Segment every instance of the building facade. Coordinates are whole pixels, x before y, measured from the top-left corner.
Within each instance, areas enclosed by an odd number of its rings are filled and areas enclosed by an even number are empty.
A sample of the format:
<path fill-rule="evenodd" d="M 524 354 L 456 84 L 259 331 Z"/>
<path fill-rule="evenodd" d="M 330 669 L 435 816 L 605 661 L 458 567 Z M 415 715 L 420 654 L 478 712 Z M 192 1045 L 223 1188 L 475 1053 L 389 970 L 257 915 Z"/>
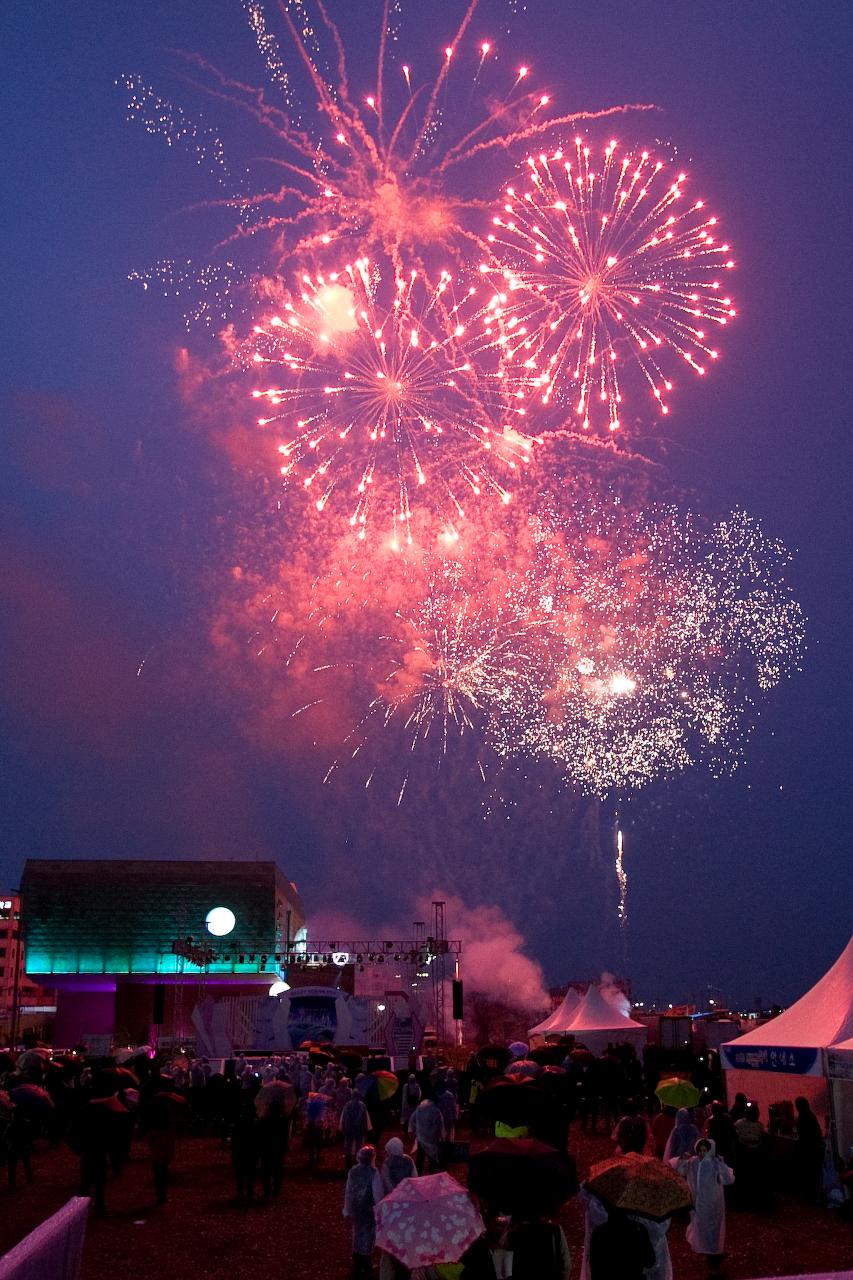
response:
<path fill-rule="evenodd" d="M 77 1044 L 136 1043 L 192 1037 L 195 1006 L 218 995 L 257 996 L 279 978 L 288 953 L 305 939 L 304 911 L 297 890 L 274 862 L 32 859 L 25 864 L 21 887 L 26 977 L 32 982 L 57 987 L 57 1008 L 54 1043 L 64 1048 Z"/>

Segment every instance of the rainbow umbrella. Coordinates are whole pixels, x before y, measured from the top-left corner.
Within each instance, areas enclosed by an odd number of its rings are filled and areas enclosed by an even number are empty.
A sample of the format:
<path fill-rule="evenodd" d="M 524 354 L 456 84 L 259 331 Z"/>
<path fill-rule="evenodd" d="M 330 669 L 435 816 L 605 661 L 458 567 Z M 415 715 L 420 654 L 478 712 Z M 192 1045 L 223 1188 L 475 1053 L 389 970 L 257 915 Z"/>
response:
<path fill-rule="evenodd" d="M 383 1101 L 393 1096 L 399 1088 L 399 1079 L 392 1073 L 380 1070 L 366 1075 L 357 1082 L 357 1087 L 363 1098 L 372 1095 Z"/>

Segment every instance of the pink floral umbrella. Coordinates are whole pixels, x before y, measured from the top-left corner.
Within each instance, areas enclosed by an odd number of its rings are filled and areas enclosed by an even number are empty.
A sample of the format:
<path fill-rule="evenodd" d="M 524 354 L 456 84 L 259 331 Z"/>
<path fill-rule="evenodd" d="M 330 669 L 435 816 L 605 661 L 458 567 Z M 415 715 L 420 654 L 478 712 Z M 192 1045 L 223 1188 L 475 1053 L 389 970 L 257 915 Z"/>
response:
<path fill-rule="evenodd" d="M 485 1231 L 483 1220 L 463 1187 L 446 1172 L 432 1175 L 405 1179 L 375 1207 L 377 1229 L 376 1244 L 410 1269 L 446 1262 L 456 1262 Z"/>

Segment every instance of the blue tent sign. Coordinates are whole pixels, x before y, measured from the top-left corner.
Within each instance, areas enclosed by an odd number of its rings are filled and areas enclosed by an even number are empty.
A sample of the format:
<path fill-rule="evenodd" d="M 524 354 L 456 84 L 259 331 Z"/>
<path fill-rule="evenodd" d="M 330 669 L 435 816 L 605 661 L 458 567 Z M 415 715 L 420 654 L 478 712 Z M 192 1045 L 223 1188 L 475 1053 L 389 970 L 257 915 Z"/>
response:
<path fill-rule="evenodd" d="M 819 1052 L 817 1048 L 754 1046 L 747 1045 L 739 1046 L 735 1043 L 721 1047 L 726 1069 L 753 1070 L 801 1075 L 820 1074 L 816 1067 Z"/>

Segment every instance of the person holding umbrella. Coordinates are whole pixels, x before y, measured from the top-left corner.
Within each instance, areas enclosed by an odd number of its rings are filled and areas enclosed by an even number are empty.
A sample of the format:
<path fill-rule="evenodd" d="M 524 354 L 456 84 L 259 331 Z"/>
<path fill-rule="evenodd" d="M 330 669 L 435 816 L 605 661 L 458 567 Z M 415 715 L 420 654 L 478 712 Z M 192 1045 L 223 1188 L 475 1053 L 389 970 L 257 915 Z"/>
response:
<path fill-rule="evenodd" d="M 734 1173 L 716 1153 L 716 1147 L 713 1139 L 701 1138 L 695 1145 L 695 1155 L 671 1161 L 672 1165 L 686 1180 L 694 1201 L 686 1239 L 694 1252 L 707 1256 L 709 1270 L 716 1270 L 722 1262 L 725 1238 L 725 1203 L 723 1187 L 734 1183 Z"/>
<path fill-rule="evenodd" d="M 599 1276 L 630 1280 L 643 1275 L 646 1280 L 673 1280 L 667 1238 L 669 1221 L 673 1214 L 692 1205 L 690 1192 L 683 1177 L 655 1158 L 630 1153 L 592 1165 L 586 1184 L 586 1228 L 581 1280 L 598 1280 Z M 618 1258 L 622 1258 L 622 1269 L 606 1270 L 608 1257 L 611 1264 Z"/>

